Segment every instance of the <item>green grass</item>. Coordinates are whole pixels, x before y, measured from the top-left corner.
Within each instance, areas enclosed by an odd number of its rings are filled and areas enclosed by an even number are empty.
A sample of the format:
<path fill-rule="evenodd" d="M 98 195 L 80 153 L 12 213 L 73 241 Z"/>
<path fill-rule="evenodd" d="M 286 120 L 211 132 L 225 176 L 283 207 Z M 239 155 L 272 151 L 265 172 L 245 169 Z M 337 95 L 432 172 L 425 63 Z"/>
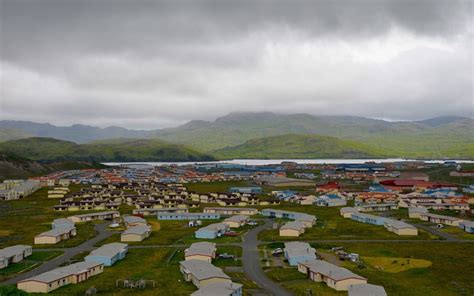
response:
<path fill-rule="evenodd" d="M 86 144 L 78 144 L 71 142 L 48 138 L 33 137 L 33 138 L 20 139 L 0 143 L 0 151 L 10 152 L 22 157 L 34 160 L 51 161 L 65 161 L 63 160 L 100 162 L 113 161 L 184 161 L 213 160 L 213 156 L 198 152 L 182 145 L 178 145 L 155 139 L 118 139 L 98 141 Z"/>
<path fill-rule="evenodd" d="M 467 243 L 421 243 L 340 243 L 336 246 L 343 246 L 347 252 L 359 253 L 362 257 L 381 257 L 422 259 L 432 262 L 431 267 L 421 268 L 415 268 L 400 272 L 394 273 L 381 271 L 369 265 L 367 268 L 360 269 L 353 263 L 344 262 L 344 267 L 351 269 L 356 273 L 369 279 L 369 283 L 383 285 L 389 295 L 472 295 L 474 292 L 474 281 L 472 281 L 472 274 L 474 274 L 474 256 L 472 253 L 472 245 Z M 315 244 L 316 249 L 326 249 L 337 245 L 331 245 Z"/>
<path fill-rule="evenodd" d="M 28 258 L 28 260 L 35 261 L 48 261 L 63 254 L 63 252 L 61 251 L 33 251 L 32 256 L 31 254 Z"/>
<path fill-rule="evenodd" d="M 289 281 L 306 279 L 306 276 L 302 273 L 298 272 L 297 268 L 291 268 L 285 267 L 287 268 L 279 267 L 274 267 L 267 270 L 266 273 L 272 280 L 276 282 Z"/>
<path fill-rule="evenodd" d="M 7 267 L 2 269 L 0 269 L 0 281 L 1 281 L 13 276 L 25 271 L 29 270 L 39 265 L 40 265 L 40 263 L 27 260 L 25 260 L 20 262 L 11 264 Z"/>
<path fill-rule="evenodd" d="M 61 288 L 51 293 L 53 295 L 78 295 L 82 296 L 87 288 L 94 287 L 98 290 L 98 295 L 188 295 L 197 289 L 190 283 L 185 282 L 179 270 L 179 265 L 169 264 L 165 261 L 173 250 L 168 248 L 161 249 L 130 249 L 125 259 L 118 262 L 111 267 L 106 267 L 103 273 L 97 276 L 93 277 L 82 283 Z M 134 290 L 119 288 L 115 288 L 116 280 L 121 279 L 141 279 L 154 280 L 156 284 L 155 288 L 147 288 L 143 290 Z"/>

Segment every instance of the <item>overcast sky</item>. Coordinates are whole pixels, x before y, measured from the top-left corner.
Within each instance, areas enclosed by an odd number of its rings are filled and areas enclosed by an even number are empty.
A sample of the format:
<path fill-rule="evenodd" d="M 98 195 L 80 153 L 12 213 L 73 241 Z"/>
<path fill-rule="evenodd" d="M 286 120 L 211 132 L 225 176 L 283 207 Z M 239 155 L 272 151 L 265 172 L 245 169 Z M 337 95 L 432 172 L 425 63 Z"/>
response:
<path fill-rule="evenodd" d="M 441 0 L 283 1 L 234 0 L 188 1 L 95 0 L 91 1 L 45 0 L 0 0 L 0 119 L 28 120 L 63 125 L 78 123 L 103 126 L 116 125 L 132 128 L 156 128 L 174 126 L 192 119 L 213 120 L 230 112 L 241 111 L 271 111 L 281 113 L 309 113 L 319 115 L 350 115 L 397 120 L 421 119 L 443 115 L 473 116 L 473 14 L 472 1 Z"/>

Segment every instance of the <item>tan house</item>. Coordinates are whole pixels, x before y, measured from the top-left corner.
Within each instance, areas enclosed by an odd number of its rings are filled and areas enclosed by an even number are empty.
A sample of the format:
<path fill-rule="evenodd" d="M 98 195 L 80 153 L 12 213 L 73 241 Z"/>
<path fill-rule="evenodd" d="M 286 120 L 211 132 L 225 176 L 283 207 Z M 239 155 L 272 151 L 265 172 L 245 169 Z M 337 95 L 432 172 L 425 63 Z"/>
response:
<path fill-rule="evenodd" d="M 37 244 L 56 244 L 60 242 L 61 241 L 69 239 L 71 237 L 76 235 L 76 229 L 73 225 L 71 226 L 64 225 L 64 226 L 54 228 L 48 231 L 42 233 L 34 237 L 34 243 Z"/>
<path fill-rule="evenodd" d="M 422 213 L 418 216 L 421 220 L 426 221 L 437 224 L 445 224 L 445 225 L 458 227 L 460 222 L 464 220 L 454 217 L 429 213 Z"/>
<path fill-rule="evenodd" d="M 225 219 L 225 220 L 222 222 L 226 224 L 231 228 L 238 228 L 243 226 L 247 224 L 249 220 L 249 216 L 243 215 L 236 215 Z"/>
<path fill-rule="evenodd" d="M 282 226 L 280 227 L 279 234 L 280 236 L 289 237 L 297 237 L 304 233 L 305 231 L 305 225 L 303 222 L 297 221 L 291 221 L 293 222 L 288 222 Z"/>
<path fill-rule="evenodd" d="M 358 210 L 356 208 L 352 207 L 344 207 L 340 209 L 340 215 L 344 217 L 345 218 L 351 218 L 351 215 L 354 213 L 358 213 Z"/>
<path fill-rule="evenodd" d="M 183 275 L 186 281 L 191 282 L 198 288 L 200 288 L 210 284 L 221 283 L 226 283 L 231 284 L 232 282 L 229 276 L 227 275 L 219 268 L 206 261 L 200 260 L 186 260 L 180 262 L 180 270 Z"/>
<path fill-rule="evenodd" d="M 32 247 L 27 245 L 17 245 L 13 246 L 7 247 L 3 249 L 0 249 L 0 269 L 6 268 L 9 264 L 13 263 L 17 263 L 21 261 L 32 254 Z"/>
<path fill-rule="evenodd" d="M 328 287 L 332 288 L 338 291 L 347 291 L 350 285 L 361 284 L 367 284 L 367 279 L 356 274 L 346 269 L 332 264 L 325 261 L 315 259 L 302 262 L 298 263 L 298 271 L 307 275 L 309 279 L 310 279 L 316 282 L 322 282 L 326 283 Z"/>
<path fill-rule="evenodd" d="M 409 206 L 408 211 L 409 218 L 416 218 L 420 219 L 422 214 L 428 213 L 428 209 L 424 207 L 410 207 Z"/>
<path fill-rule="evenodd" d="M 404 235 L 411 236 L 418 235 L 418 231 L 417 228 L 409 224 L 399 220 L 395 220 L 387 218 L 385 218 L 384 221 L 384 227 L 389 231 L 394 233 L 398 235 Z"/>
<path fill-rule="evenodd" d="M 75 223 L 81 222 L 85 222 L 97 220 L 112 220 L 116 218 L 120 217 L 120 213 L 117 211 L 108 211 L 104 212 L 101 212 L 71 216 L 67 218 L 71 220 Z"/>
<path fill-rule="evenodd" d="M 69 284 L 76 284 L 84 281 L 91 277 L 103 272 L 103 264 L 96 262 L 84 262 L 75 263 L 68 266 L 58 268 L 41 274 L 37 276 L 20 281 L 17 284 L 17 288 L 28 293 L 47 293 Z"/>
<path fill-rule="evenodd" d="M 151 228 L 148 226 L 134 226 L 129 228 L 122 232 L 121 237 L 121 242 L 127 242 L 142 241 L 150 236 L 151 232 Z"/>
<path fill-rule="evenodd" d="M 196 243 L 193 243 L 189 248 L 185 250 L 185 260 L 202 260 L 211 263 L 212 261 L 216 256 L 216 245 L 215 243 L 207 242 L 200 242 Z"/>

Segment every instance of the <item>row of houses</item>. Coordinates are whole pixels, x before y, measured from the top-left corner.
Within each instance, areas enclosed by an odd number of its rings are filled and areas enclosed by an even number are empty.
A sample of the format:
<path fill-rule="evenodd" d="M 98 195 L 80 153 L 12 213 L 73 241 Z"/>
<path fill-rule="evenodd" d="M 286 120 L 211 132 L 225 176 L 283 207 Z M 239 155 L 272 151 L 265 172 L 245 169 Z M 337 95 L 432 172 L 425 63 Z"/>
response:
<path fill-rule="evenodd" d="M 39 181 L 31 180 L 4 180 L 0 185 L 0 200 L 15 200 L 23 198 L 31 194 L 37 190 L 41 187 Z"/>
<path fill-rule="evenodd" d="M 368 224 L 380 226 L 384 226 L 387 230 L 394 233 L 398 235 L 418 235 L 418 231 L 417 228 L 407 223 L 402 221 L 369 214 L 359 212 L 358 208 L 350 207 L 340 208 L 340 214 L 345 218 L 349 218 L 352 220 L 363 223 Z"/>
<path fill-rule="evenodd" d="M 437 224 L 442 224 L 450 226 L 458 227 L 468 233 L 474 233 L 474 222 L 472 221 L 464 220 L 460 218 L 449 216 L 430 213 L 427 208 L 423 207 L 410 207 L 408 210 L 410 218 L 416 218 L 425 221 Z"/>
<path fill-rule="evenodd" d="M 212 260 L 216 258 L 216 246 L 214 243 L 206 242 L 199 242 L 197 243 L 193 243 L 189 248 L 185 250 L 185 260 L 180 262 L 180 270 L 183 275 L 185 280 L 194 284 L 198 289 L 197 291 L 191 294 L 191 296 L 208 296 L 212 295 L 227 296 L 242 296 L 242 285 L 232 282 L 231 278 L 220 269 L 212 264 Z"/>

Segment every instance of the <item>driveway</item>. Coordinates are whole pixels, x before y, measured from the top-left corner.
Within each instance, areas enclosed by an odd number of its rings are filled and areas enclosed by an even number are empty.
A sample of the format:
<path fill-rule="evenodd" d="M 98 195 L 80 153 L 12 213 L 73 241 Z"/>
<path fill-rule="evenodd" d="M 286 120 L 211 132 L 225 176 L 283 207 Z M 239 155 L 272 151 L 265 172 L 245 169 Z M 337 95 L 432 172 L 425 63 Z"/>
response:
<path fill-rule="evenodd" d="M 95 225 L 94 229 L 99 233 L 95 237 L 75 247 L 62 249 L 58 248 L 56 249 L 64 251 L 64 254 L 44 263 L 37 268 L 13 278 L 7 280 L 1 283 L 6 285 L 10 284 L 14 284 L 22 280 L 39 275 L 40 274 L 51 270 L 58 267 L 68 261 L 73 257 L 81 252 L 85 252 L 93 250 L 95 244 L 111 236 L 112 234 L 107 228 L 110 223 L 103 223 Z M 33 250 L 36 251 L 42 251 L 40 250 Z"/>
<path fill-rule="evenodd" d="M 265 224 L 257 227 L 250 230 L 244 235 L 242 244 L 243 250 L 243 254 L 242 258 L 243 264 L 243 269 L 246 276 L 251 280 L 255 282 L 263 289 L 272 295 L 279 296 L 289 296 L 294 294 L 289 292 L 276 283 L 269 279 L 264 272 L 261 267 L 258 249 L 258 244 L 260 243 L 257 239 L 258 233 L 263 230 L 272 227 L 273 222 L 270 220 L 265 220 Z"/>

